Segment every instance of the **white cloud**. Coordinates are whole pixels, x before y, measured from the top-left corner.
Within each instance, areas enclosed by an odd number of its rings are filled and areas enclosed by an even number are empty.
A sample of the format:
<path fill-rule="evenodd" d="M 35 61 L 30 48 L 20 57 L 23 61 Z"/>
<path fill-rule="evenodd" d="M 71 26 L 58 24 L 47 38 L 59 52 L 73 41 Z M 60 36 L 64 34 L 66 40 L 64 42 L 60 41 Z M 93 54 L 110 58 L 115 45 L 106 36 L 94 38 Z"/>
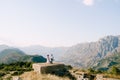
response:
<path fill-rule="evenodd" d="M 93 6 L 95 3 L 95 0 L 82 0 L 84 5 L 89 6 Z M 112 0 L 117 3 L 120 1 L 120 0 Z M 105 1 L 103 0 L 96 0 L 96 1 L 101 2 Z"/>
<path fill-rule="evenodd" d="M 94 0 L 83 0 L 83 4 L 88 5 L 86 6 L 90 6 L 94 5 Z"/>

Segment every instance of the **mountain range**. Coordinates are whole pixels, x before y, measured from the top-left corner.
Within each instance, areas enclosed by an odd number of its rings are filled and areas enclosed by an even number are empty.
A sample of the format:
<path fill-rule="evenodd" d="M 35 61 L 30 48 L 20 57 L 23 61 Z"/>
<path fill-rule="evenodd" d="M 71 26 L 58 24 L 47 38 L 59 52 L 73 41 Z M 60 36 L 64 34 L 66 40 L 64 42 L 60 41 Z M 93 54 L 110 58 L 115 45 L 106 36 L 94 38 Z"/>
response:
<path fill-rule="evenodd" d="M 56 61 L 60 61 L 71 65 L 79 67 L 84 68 L 94 67 L 99 68 L 100 64 L 104 64 L 101 62 L 105 62 L 102 60 L 109 61 L 107 62 L 112 63 L 112 59 L 111 61 L 108 60 L 112 57 L 113 58 L 117 56 L 113 56 L 119 54 L 120 50 L 120 36 L 107 36 L 105 37 L 104 37 L 95 42 L 83 43 L 79 43 L 81 44 L 74 45 L 70 47 L 57 47 L 53 48 L 40 46 L 39 45 L 35 46 L 23 47 L 19 47 L 17 48 L 26 54 L 29 55 L 41 55 L 45 57 L 46 57 L 47 54 L 53 54 L 55 58 Z M 0 45 L 0 52 L 4 51 L 3 50 L 11 48 L 12 47 L 10 47 L 6 45 Z M 114 59 L 114 63 L 115 62 L 119 63 L 118 59 L 116 62 Z M 110 67 L 108 66 L 101 66 L 102 67 Z M 109 63 L 104 63 L 106 65 Z M 111 64 L 114 65 L 116 64 Z M 1 52 L 0 54 L 1 56 Z"/>
<path fill-rule="evenodd" d="M 80 44 L 75 45 L 71 47 L 66 51 L 67 55 L 65 57 L 64 55 L 63 61 L 66 61 L 64 62 L 69 63 L 75 66 L 78 66 L 84 68 L 90 67 L 97 66 L 100 60 L 105 59 L 107 57 L 111 56 L 113 54 L 118 54 L 116 53 L 120 52 L 120 36 L 107 36 L 103 38 L 102 38 L 99 40 L 95 42 L 86 43 Z"/>

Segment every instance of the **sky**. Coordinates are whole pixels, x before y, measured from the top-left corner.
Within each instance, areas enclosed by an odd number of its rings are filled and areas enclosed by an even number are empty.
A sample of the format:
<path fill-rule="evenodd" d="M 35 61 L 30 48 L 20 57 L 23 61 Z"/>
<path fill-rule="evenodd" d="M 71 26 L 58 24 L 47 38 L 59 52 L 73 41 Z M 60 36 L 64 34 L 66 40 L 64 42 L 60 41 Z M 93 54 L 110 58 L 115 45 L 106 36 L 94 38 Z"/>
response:
<path fill-rule="evenodd" d="M 22 46 L 39 45 L 51 47 L 70 46 L 80 43 L 95 41 L 100 40 L 98 39 L 108 35 L 120 35 L 120 0 L 0 0 L 0 44 L 5 44 L 13 46 Z"/>

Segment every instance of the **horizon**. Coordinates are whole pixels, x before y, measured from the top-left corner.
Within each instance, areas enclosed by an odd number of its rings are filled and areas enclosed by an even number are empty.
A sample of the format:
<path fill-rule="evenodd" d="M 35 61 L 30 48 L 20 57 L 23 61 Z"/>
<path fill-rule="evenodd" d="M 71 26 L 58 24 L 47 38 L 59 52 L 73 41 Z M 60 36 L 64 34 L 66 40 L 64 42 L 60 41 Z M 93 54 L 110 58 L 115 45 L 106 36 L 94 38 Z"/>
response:
<path fill-rule="evenodd" d="M 85 42 L 78 43 L 68 46 L 46 46 L 38 44 L 34 45 L 35 44 L 31 45 L 27 45 L 25 46 L 21 45 L 23 46 L 15 45 L 4 44 L 0 44 L 1 45 L 5 46 L 14 47 L 20 48 L 21 46 L 21 48 L 28 47 L 38 46 L 45 47 L 53 48 L 62 47 L 70 47 L 75 45 L 82 44 L 90 43 L 99 41 L 99 40 L 109 36 L 115 36 L 113 37 L 118 36 L 120 36 L 120 35 L 107 35 L 105 36 L 104 36 L 95 41 Z"/>
<path fill-rule="evenodd" d="M 36 1 L 30 0 L 25 0 L 27 1 L 21 0 L 15 0 L 11 1 L 7 0 L 0 0 L 0 11 L 1 9 L 0 18 L 0 45 L 4 44 L 12 46 L 22 46 L 20 47 L 35 45 L 39 45 L 47 47 L 59 47 L 63 46 L 64 47 L 68 47 L 76 44 L 88 42 L 94 42 L 105 36 L 112 35 L 120 35 L 120 30 L 119 32 L 120 26 L 120 22 L 119 24 L 120 18 L 120 9 L 119 11 L 120 5 L 120 0 L 50 0 L 52 1 L 46 0 L 47 1 L 41 0 L 34 0 Z"/>

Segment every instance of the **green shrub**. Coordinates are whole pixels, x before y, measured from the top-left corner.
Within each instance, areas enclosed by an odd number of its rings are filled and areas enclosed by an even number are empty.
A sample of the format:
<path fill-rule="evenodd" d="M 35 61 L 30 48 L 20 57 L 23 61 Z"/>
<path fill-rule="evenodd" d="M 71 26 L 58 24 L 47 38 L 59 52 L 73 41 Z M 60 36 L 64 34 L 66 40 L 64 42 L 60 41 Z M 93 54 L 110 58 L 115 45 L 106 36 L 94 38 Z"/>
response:
<path fill-rule="evenodd" d="M 0 72 L 0 77 L 4 76 L 5 75 L 7 74 L 3 72 Z"/>
<path fill-rule="evenodd" d="M 13 73 L 12 76 L 20 75 L 24 73 L 23 71 L 17 71 Z"/>
<path fill-rule="evenodd" d="M 18 63 L 5 64 L 0 64 L 0 70 L 7 71 L 31 71 L 32 69 L 32 62 L 16 62 Z"/>
<path fill-rule="evenodd" d="M 69 70 L 73 69 L 74 68 L 70 65 L 66 65 L 66 69 Z"/>
<path fill-rule="evenodd" d="M 95 70 L 91 68 L 89 68 L 88 71 L 90 73 L 95 73 Z"/>
<path fill-rule="evenodd" d="M 113 66 L 108 70 L 108 73 L 117 75 L 120 74 L 120 71 L 117 67 Z"/>

